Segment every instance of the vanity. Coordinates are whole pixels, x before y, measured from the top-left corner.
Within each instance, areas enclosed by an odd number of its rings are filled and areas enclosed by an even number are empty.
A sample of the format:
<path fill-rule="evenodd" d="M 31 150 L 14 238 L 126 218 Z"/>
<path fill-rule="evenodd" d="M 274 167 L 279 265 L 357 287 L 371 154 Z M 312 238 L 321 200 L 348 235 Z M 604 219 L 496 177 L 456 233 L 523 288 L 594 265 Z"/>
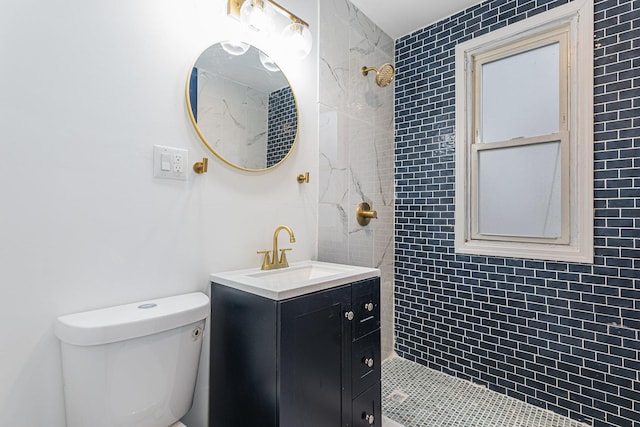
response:
<path fill-rule="evenodd" d="M 379 269 L 306 261 L 278 270 L 267 271 L 252 269 L 211 275 L 211 313 L 210 400 L 209 427 L 259 426 L 264 427 L 336 427 L 381 426 L 380 286 Z"/>

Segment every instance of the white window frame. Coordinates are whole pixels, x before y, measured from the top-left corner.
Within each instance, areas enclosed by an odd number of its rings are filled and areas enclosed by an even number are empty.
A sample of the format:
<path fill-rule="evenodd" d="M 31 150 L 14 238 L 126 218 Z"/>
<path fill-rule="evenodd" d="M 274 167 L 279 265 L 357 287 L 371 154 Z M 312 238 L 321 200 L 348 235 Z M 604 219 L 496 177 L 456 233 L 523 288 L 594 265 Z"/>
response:
<path fill-rule="evenodd" d="M 463 43 L 456 47 L 456 188 L 455 249 L 457 253 L 588 263 L 593 263 L 593 2 L 588 0 L 576 0 L 567 4 Z M 562 159 L 562 235 L 552 239 L 530 237 L 494 236 L 479 233 L 477 209 L 477 151 L 542 143 L 559 140 Z M 560 130 L 556 134 L 484 144 L 479 141 L 480 106 L 480 66 L 485 63 L 550 44 L 557 39 L 560 45 L 561 72 L 560 77 Z"/>
<path fill-rule="evenodd" d="M 543 238 L 499 235 L 481 234 L 479 230 L 479 215 L 470 215 L 471 238 L 475 240 L 486 240 L 568 244 L 570 235 L 569 200 L 569 139 L 567 97 L 568 70 L 567 63 L 568 48 L 567 44 L 569 27 L 565 26 L 532 37 L 528 37 L 524 40 L 474 55 L 472 59 L 473 88 L 474 96 L 474 111 L 472 137 L 470 155 L 471 172 L 469 175 L 471 212 L 479 212 L 478 203 L 478 159 L 480 152 L 487 150 L 521 147 L 550 142 L 559 142 L 561 154 L 561 224 L 561 235 L 557 238 Z M 481 105 L 483 97 L 482 88 L 482 68 L 485 64 L 556 43 L 558 44 L 560 53 L 559 62 L 559 128 L 558 132 L 548 135 L 537 135 L 529 137 L 521 137 L 504 141 L 486 142 L 481 140 L 482 131 L 481 126 Z"/>

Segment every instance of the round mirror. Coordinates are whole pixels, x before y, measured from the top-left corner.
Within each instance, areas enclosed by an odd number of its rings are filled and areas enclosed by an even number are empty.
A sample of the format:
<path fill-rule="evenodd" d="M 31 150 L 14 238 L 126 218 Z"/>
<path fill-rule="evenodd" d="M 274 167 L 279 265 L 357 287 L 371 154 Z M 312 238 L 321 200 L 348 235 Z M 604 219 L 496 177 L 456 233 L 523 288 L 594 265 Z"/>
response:
<path fill-rule="evenodd" d="M 198 134 L 209 150 L 227 164 L 246 171 L 262 171 L 275 167 L 284 161 L 291 151 L 297 139 L 298 127 L 298 111 L 295 96 L 286 77 L 274 61 L 258 49 L 245 43 L 222 42 L 210 46 L 197 59 L 188 78 L 186 95 L 189 114 Z"/>

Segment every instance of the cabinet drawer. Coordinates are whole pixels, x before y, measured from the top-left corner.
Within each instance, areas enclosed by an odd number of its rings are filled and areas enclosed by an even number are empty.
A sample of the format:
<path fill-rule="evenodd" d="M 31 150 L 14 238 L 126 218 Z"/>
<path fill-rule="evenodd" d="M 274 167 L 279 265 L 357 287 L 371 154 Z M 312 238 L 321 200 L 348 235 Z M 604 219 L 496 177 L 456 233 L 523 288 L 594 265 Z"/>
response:
<path fill-rule="evenodd" d="M 381 400 L 381 386 L 379 381 L 376 385 L 370 388 L 354 400 L 352 406 L 352 423 L 353 427 L 382 427 Z"/>
<path fill-rule="evenodd" d="M 381 377 L 380 348 L 380 331 L 379 329 L 355 341 L 352 347 L 352 395 L 357 396 L 367 389 L 373 386 L 379 382 Z"/>
<path fill-rule="evenodd" d="M 352 284 L 352 311 L 354 312 L 353 333 L 353 341 L 372 332 L 380 327 L 380 278 L 372 278 Z"/>

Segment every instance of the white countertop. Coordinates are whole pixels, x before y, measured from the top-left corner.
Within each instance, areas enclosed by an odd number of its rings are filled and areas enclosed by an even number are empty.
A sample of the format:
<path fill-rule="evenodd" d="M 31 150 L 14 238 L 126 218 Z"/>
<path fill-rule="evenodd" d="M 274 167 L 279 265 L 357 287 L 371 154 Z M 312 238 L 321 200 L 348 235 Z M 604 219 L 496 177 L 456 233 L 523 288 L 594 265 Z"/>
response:
<path fill-rule="evenodd" d="M 361 280 L 380 276 L 380 269 L 314 261 L 292 262 L 289 267 L 273 270 L 263 270 L 256 268 L 210 274 L 210 281 L 274 300 L 282 300 L 343 285 Z"/>

